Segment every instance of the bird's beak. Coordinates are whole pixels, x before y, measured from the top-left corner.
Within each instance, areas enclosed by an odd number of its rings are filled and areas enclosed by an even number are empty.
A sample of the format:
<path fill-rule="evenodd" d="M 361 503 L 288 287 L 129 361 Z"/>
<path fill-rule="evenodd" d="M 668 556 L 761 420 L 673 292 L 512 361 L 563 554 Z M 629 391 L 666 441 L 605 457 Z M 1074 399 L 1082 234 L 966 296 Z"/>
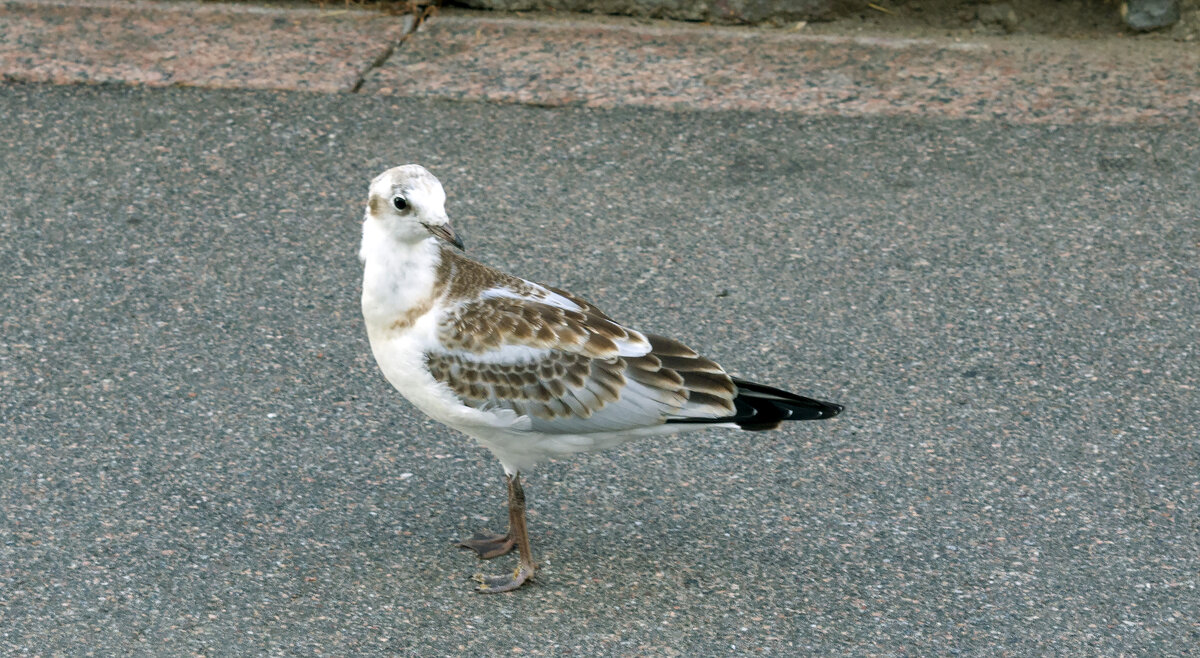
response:
<path fill-rule="evenodd" d="M 441 225 L 425 225 L 432 235 L 453 245 L 459 249 L 465 251 L 464 244 L 451 225 L 447 222 Z"/>

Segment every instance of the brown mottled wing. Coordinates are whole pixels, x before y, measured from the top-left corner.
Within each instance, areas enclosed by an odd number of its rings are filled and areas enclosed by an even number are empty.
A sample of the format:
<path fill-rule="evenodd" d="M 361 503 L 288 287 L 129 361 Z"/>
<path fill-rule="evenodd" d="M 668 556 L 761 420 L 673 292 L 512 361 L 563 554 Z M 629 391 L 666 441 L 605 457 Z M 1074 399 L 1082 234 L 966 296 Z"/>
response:
<path fill-rule="evenodd" d="M 508 409 L 531 418 L 533 431 L 556 433 L 583 433 L 627 430 L 660 424 L 671 418 L 712 418 L 732 414 L 735 385 L 719 366 L 676 341 L 625 329 L 584 302 L 554 290 L 580 309 L 566 309 L 553 303 L 525 298 L 495 296 L 468 302 L 446 317 L 438 329 L 442 350 L 428 352 L 426 362 L 434 378 L 448 386 L 468 406 L 483 409 Z"/>
<path fill-rule="evenodd" d="M 643 353 L 650 347 L 641 333 L 625 329 L 605 316 L 586 307 L 576 310 L 561 307 L 550 302 L 526 297 L 493 295 L 465 303 L 446 317 L 439 328 L 439 337 L 446 350 L 458 350 L 475 354 L 484 354 L 507 348 L 542 349 L 558 350 L 594 358 L 610 357 L 625 353 Z"/>

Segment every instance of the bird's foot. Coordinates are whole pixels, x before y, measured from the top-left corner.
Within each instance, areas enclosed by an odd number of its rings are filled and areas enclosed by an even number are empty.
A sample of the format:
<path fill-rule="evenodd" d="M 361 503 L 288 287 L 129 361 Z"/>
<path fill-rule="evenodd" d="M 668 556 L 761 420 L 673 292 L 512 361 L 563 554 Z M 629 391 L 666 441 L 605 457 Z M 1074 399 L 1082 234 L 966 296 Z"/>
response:
<path fill-rule="evenodd" d="M 516 546 L 516 540 L 509 534 L 497 534 L 485 532 L 477 532 L 470 538 L 458 542 L 456 546 L 470 549 L 476 552 L 480 559 L 491 559 L 511 552 Z"/>
<path fill-rule="evenodd" d="M 533 578 L 535 568 L 522 563 L 512 574 L 505 576 L 486 576 L 482 574 L 475 574 L 474 579 L 480 583 L 476 591 L 483 593 L 500 593 L 514 590 Z"/>

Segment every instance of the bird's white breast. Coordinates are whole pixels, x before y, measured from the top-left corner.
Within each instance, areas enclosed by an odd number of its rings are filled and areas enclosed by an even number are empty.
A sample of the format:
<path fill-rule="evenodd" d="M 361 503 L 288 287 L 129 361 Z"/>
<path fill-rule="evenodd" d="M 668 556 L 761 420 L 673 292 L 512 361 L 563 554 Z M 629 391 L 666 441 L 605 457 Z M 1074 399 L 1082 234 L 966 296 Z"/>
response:
<path fill-rule="evenodd" d="M 478 438 L 481 430 L 508 428 L 520 430 L 528 429 L 529 421 L 506 409 L 486 411 L 465 406 L 453 393 L 450 388 L 434 379 L 426 366 L 425 354 L 436 337 L 439 309 L 434 309 L 424 315 L 410 327 L 400 330 L 368 323 L 368 335 L 373 354 L 382 372 L 389 383 L 415 406 L 434 419 Z"/>
<path fill-rule="evenodd" d="M 436 272 L 439 261 L 437 245 L 431 240 L 407 248 L 388 242 L 386 236 L 374 233 L 369 220 L 364 227 L 364 239 L 360 255 L 364 262 L 362 310 L 373 355 L 384 376 L 394 388 L 430 417 L 470 434 L 476 429 L 520 426 L 520 422 L 516 414 L 508 410 L 482 411 L 466 406 L 443 384 L 434 379 L 427 369 L 425 357 L 427 351 L 438 348 L 438 324 L 444 312 L 443 300 L 437 296 Z"/>
<path fill-rule="evenodd" d="M 439 261 L 438 249 L 431 239 L 411 245 L 401 244 L 386 235 L 372 220 L 364 223 L 363 240 L 359 255 L 364 263 L 362 306 L 365 320 L 369 328 L 374 324 L 390 326 L 398 317 L 403 317 L 414 309 L 430 303 L 435 286 L 437 265 Z"/>

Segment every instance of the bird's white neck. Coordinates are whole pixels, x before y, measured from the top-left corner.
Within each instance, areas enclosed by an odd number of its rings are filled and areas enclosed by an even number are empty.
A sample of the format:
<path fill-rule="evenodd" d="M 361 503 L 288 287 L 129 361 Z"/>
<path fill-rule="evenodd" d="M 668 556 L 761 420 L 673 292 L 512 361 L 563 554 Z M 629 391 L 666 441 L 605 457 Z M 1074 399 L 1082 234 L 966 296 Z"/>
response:
<path fill-rule="evenodd" d="M 362 244 L 359 255 L 364 264 L 363 292 L 362 303 L 366 322 L 390 323 L 395 316 L 427 304 L 434 292 L 437 268 L 441 258 L 436 238 L 410 243 L 402 242 L 389 235 L 373 220 L 367 219 L 364 223 Z"/>

